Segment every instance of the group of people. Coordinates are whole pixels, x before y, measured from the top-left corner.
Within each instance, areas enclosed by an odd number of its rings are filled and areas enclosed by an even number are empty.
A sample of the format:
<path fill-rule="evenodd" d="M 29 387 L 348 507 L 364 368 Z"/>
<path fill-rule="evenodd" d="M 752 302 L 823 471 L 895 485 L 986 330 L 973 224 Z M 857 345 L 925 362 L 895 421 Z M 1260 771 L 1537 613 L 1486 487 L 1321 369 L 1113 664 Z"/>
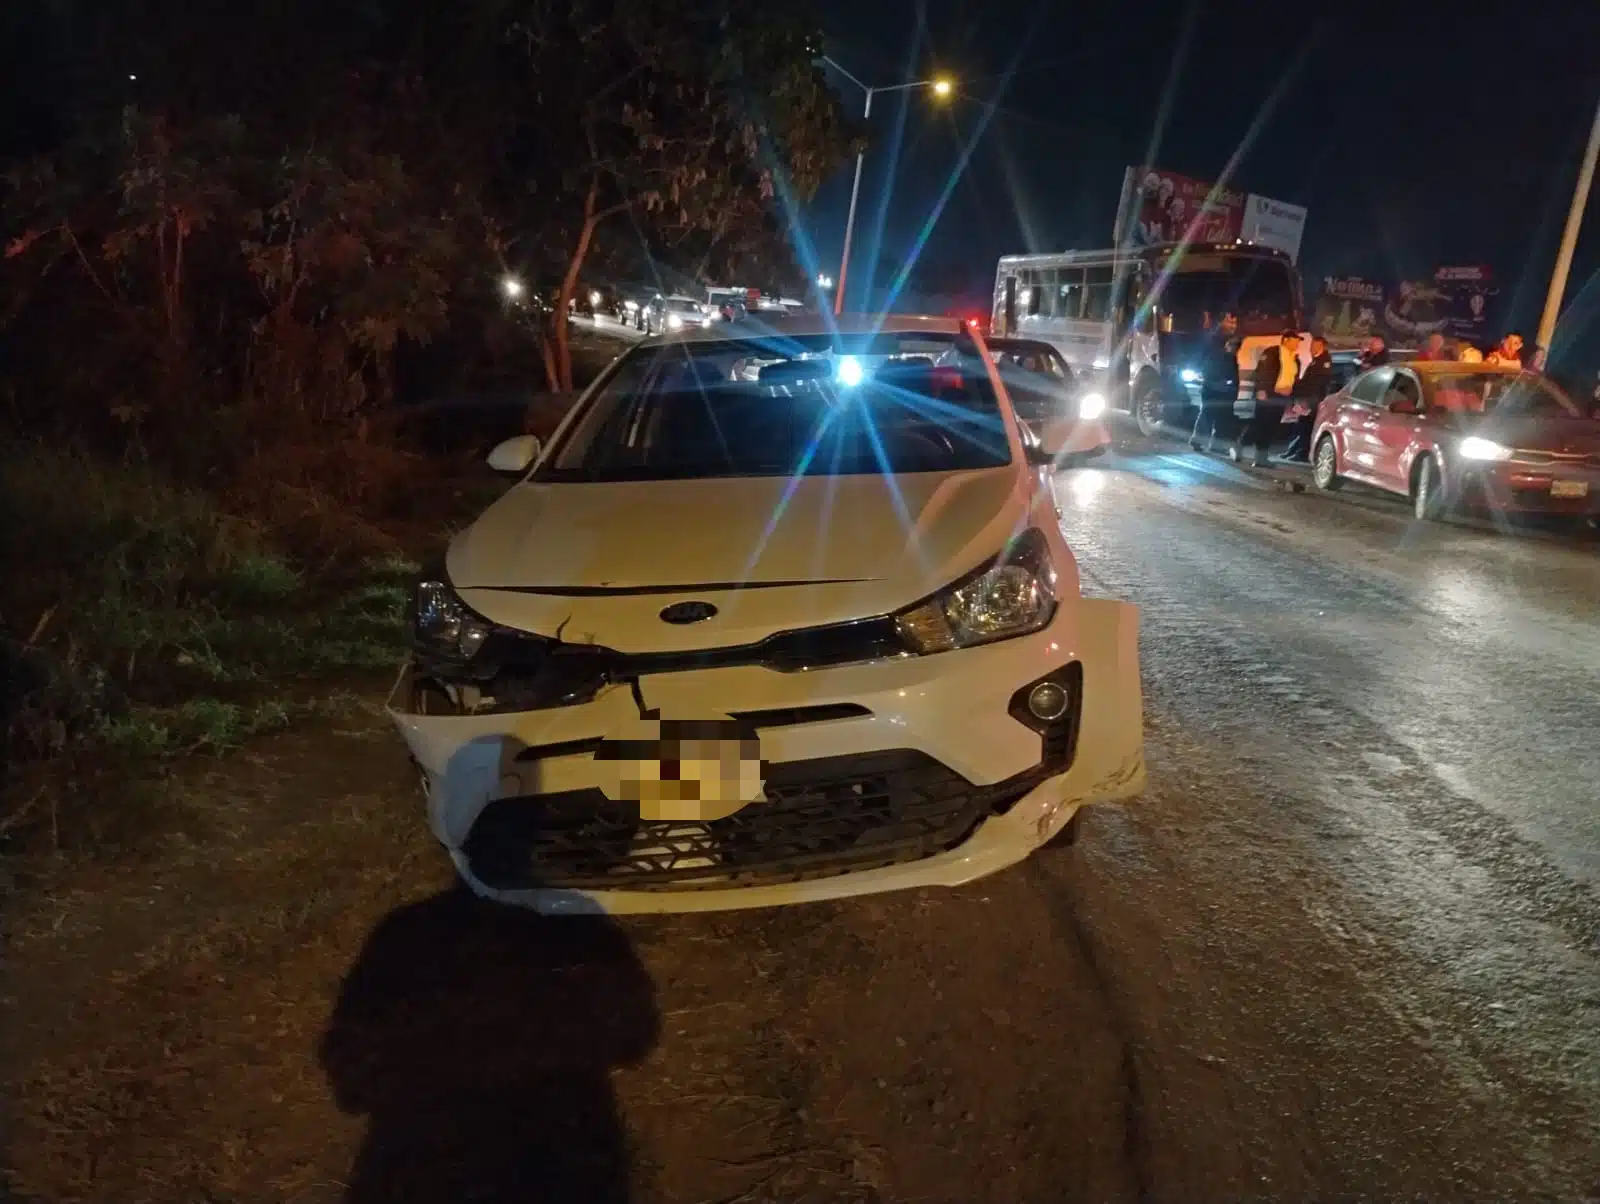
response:
<path fill-rule="evenodd" d="M 1218 439 L 1228 440 L 1228 457 L 1242 463 L 1247 446 L 1252 449 L 1254 466 L 1263 468 L 1288 416 L 1294 417 L 1283 459 L 1309 462 L 1318 404 L 1334 387 L 1334 366 L 1328 343 L 1320 334 L 1311 336 L 1309 362 L 1302 368 L 1299 356 L 1301 333 L 1285 329 L 1276 345 L 1263 350 L 1254 367 L 1254 411 L 1242 421 L 1234 416 L 1234 403 L 1238 395 L 1238 322 L 1236 314 L 1225 314 L 1202 355 L 1200 403 L 1189 443 L 1194 450 L 1213 451 Z M 1451 348 L 1441 334 L 1430 335 L 1417 357 L 1421 360 L 1452 360 L 1522 367 L 1523 338 L 1510 332 L 1487 355 L 1463 340 Z M 1373 336 L 1364 350 L 1358 367 L 1363 370 L 1389 363 L 1389 350 L 1382 336 Z"/>
<path fill-rule="evenodd" d="M 1442 333 L 1435 332 L 1428 336 L 1416 357 L 1419 361 L 1451 361 L 1517 367 L 1524 367 L 1523 355 L 1524 341 L 1521 335 L 1515 332 L 1508 333 L 1486 354 L 1467 340 L 1448 341 Z M 1373 336 L 1368 342 L 1360 361 L 1360 367 L 1364 369 L 1389 363 L 1389 354 L 1385 340 L 1380 336 Z"/>
<path fill-rule="evenodd" d="M 1238 324 L 1236 314 L 1225 314 L 1203 356 L 1200 377 L 1200 403 L 1189 443 L 1194 450 L 1213 451 L 1218 439 L 1229 440 L 1228 456 L 1242 462 L 1247 445 L 1254 451 L 1254 465 L 1263 467 L 1291 407 L 1298 418 L 1286 454 L 1292 458 L 1307 459 L 1317 403 L 1333 388 L 1333 363 L 1327 342 L 1321 335 L 1311 337 L 1310 362 L 1302 369 L 1299 355 L 1300 333 L 1285 329 L 1276 345 L 1263 351 L 1254 368 L 1255 402 L 1252 414 L 1241 422 L 1235 418 L 1234 403 L 1238 395 Z"/>

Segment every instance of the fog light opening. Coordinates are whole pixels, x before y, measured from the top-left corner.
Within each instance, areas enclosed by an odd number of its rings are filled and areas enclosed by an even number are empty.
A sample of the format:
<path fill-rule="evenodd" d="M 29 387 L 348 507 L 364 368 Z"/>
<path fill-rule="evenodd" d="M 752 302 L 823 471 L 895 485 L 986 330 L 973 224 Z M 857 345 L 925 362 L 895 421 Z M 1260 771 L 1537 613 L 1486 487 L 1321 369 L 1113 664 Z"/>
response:
<path fill-rule="evenodd" d="M 1070 705 L 1070 696 L 1065 688 L 1053 681 L 1043 681 L 1034 686 L 1027 697 L 1028 710 L 1035 718 L 1043 722 L 1052 722 L 1062 717 L 1067 711 Z"/>

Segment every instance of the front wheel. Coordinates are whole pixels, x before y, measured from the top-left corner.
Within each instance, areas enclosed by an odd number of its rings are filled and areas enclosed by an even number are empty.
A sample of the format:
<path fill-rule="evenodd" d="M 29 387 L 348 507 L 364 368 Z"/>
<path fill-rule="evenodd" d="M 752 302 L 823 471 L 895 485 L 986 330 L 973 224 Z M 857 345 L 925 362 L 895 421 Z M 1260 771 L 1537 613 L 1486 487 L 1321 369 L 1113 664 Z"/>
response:
<path fill-rule="evenodd" d="M 1414 517 L 1419 521 L 1438 521 L 1444 516 L 1444 494 L 1442 478 L 1436 461 L 1430 456 L 1423 458 L 1414 476 L 1413 499 Z"/>
<path fill-rule="evenodd" d="M 1134 399 L 1133 411 L 1138 429 L 1145 438 L 1155 438 L 1161 431 L 1164 415 L 1163 400 L 1159 384 L 1148 382 L 1139 387 Z"/>
<path fill-rule="evenodd" d="M 1342 487 L 1343 481 L 1338 472 L 1337 451 L 1333 437 L 1325 434 L 1317 445 L 1313 459 L 1313 472 L 1314 482 L 1319 489 L 1325 491 L 1336 491 Z"/>

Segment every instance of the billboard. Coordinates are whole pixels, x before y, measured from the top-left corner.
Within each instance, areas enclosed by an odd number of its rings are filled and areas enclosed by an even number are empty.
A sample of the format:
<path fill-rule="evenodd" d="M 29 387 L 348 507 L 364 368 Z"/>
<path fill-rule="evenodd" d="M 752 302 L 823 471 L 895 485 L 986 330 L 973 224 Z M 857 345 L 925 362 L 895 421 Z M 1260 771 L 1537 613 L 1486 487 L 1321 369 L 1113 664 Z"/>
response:
<path fill-rule="evenodd" d="M 1358 277 L 1323 277 L 1310 328 L 1336 345 L 1361 343 L 1375 334 L 1388 334 L 1381 320 L 1389 288 L 1384 283 Z"/>
<path fill-rule="evenodd" d="M 1285 252 L 1292 262 L 1297 262 L 1307 213 L 1305 208 L 1258 195 L 1253 193 L 1247 198 L 1240 236 L 1244 241 L 1273 248 Z"/>
<path fill-rule="evenodd" d="M 1114 244 L 1139 246 L 1177 241 L 1230 242 L 1240 238 L 1246 201 L 1244 193 L 1218 188 L 1208 182 L 1150 167 L 1127 167 L 1114 232 Z"/>
<path fill-rule="evenodd" d="M 1491 308 L 1497 289 L 1487 266 L 1442 266 L 1428 279 L 1378 281 L 1356 277 L 1323 277 L 1311 329 L 1337 344 L 1357 343 L 1377 334 L 1393 345 L 1415 347 L 1435 333 L 1483 346 L 1489 340 Z"/>

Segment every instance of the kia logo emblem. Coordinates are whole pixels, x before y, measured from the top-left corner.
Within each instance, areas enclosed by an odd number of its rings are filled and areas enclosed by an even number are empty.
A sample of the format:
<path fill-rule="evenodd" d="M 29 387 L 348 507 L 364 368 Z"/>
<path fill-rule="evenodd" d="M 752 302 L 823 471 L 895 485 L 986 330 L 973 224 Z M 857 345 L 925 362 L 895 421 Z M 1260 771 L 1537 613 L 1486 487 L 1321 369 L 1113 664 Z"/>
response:
<path fill-rule="evenodd" d="M 709 620 L 718 613 L 717 607 L 705 601 L 687 601 L 671 604 L 660 611 L 660 618 L 665 622 L 677 625 L 687 625 Z"/>

